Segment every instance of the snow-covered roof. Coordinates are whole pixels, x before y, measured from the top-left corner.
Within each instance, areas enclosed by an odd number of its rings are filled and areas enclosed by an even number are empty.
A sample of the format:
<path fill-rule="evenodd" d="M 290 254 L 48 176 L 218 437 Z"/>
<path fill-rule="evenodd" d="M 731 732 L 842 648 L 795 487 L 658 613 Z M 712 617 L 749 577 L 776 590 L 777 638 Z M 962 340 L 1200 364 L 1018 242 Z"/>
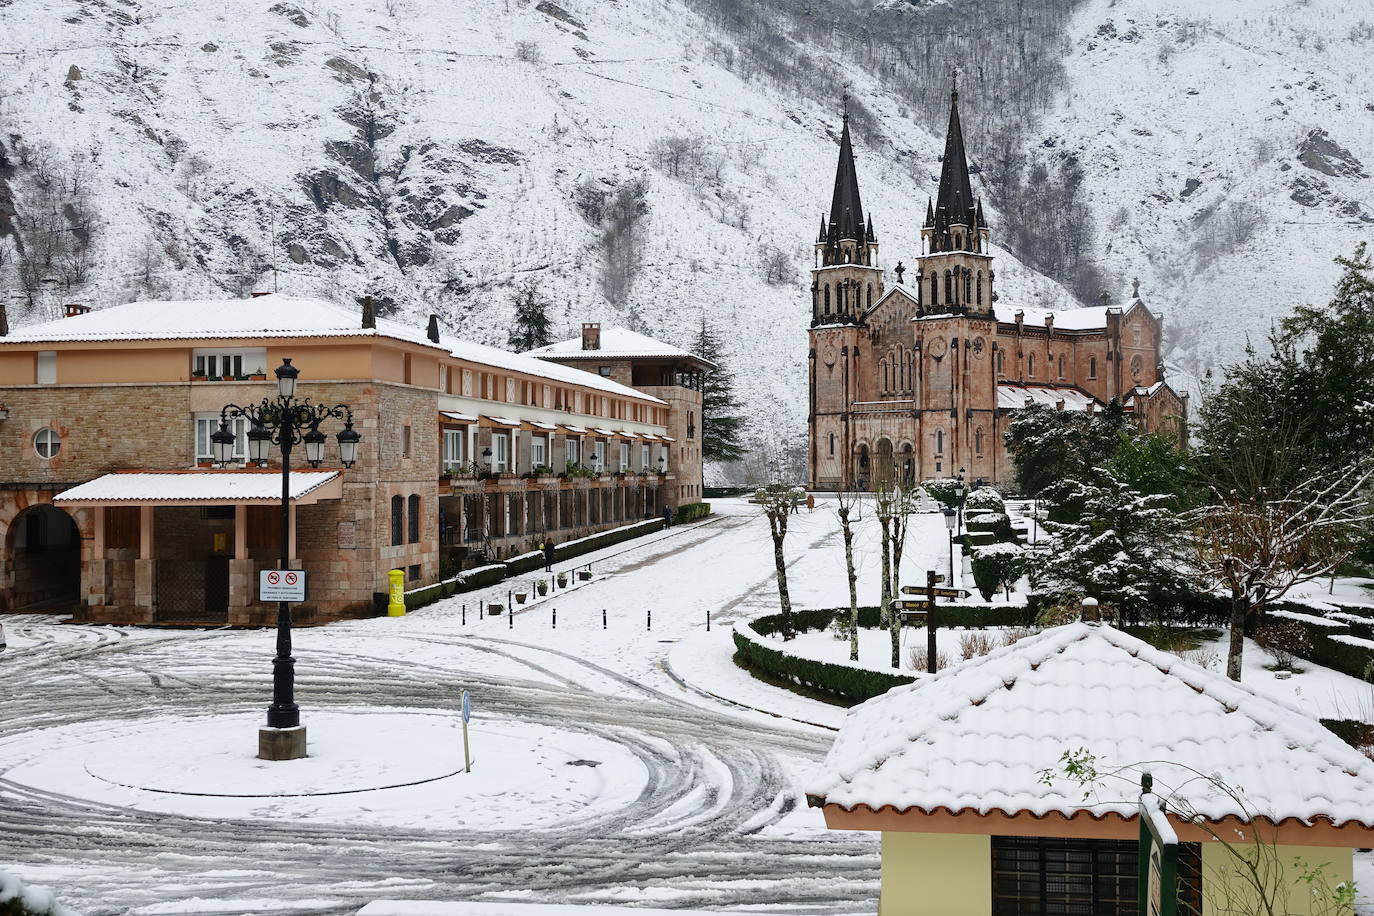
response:
<path fill-rule="evenodd" d="M 658 404 L 663 402 L 647 394 L 595 374 L 446 335 L 436 344 L 429 340 L 425 330 L 384 318 L 376 318 L 376 328 L 361 328 L 361 311 L 324 300 L 272 294 L 245 299 L 135 302 L 92 311 L 84 314 L 21 328 L 0 339 L 0 345 L 97 341 L 171 340 L 213 340 L 330 337 L 383 337 L 448 351 L 455 358 Z"/>
<path fill-rule="evenodd" d="M 442 334 L 440 343 L 450 350 L 452 356 L 463 360 L 550 379 L 554 381 L 596 389 L 620 396 L 662 405 L 664 402 L 650 395 L 594 373 L 548 361 L 523 353 L 516 353 Z"/>
<path fill-rule="evenodd" d="M 107 474 L 62 492 L 52 500 L 57 504 L 94 503 L 275 503 L 281 500 L 281 472 L 277 470 L 197 470 L 182 472 L 120 472 Z M 302 500 L 339 477 L 339 471 L 293 471 L 290 478 L 290 499 Z"/>
<path fill-rule="evenodd" d="M 1310 825 L 1320 817 L 1374 828 L 1374 763 L 1300 711 L 1110 627 L 1077 623 L 1057 627 L 889 692 L 851 709 L 807 794 L 850 811 L 859 806 L 879 809 L 1043 815 L 1047 813 L 1135 816 L 1138 791 L 1127 782 L 1106 785 L 1086 801 L 1080 785 L 1062 777 L 1042 782 L 1041 771 L 1062 772 L 1061 754 L 1082 748 L 1097 758 L 1097 770 L 1147 763 L 1161 795 L 1173 789 L 1203 817 L 1214 820 L 1229 816 L 1250 819 L 1231 797 L 1197 778 L 1197 773 L 1214 774 L 1228 786 L 1239 787 L 1252 815 L 1278 823 L 1291 818 Z"/>
<path fill-rule="evenodd" d="M 1063 410 L 1078 411 L 1086 410 L 1088 406 L 1098 404 L 1095 398 L 1080 389 L 1069 386 L 1035 385 L 1019 385 L 1012 383 L 998 383 L 998 409 L 1020 409 L 1027 406 L 1027 399 L 1035 404 L 1056 408 L 1061 399 L 1064 403 Z"/>
<path fill-rule="evenodd" d="M 0 344 L 94 341 L 171 340 L 213 340 L 243 338 L 358 337 L 385 337 L 433 347 L 424 330 L 378 317 L 375 328 L 361 328 L 361 311 L 323 300 L 272 294 L 247 299 L 132 302 L 18 329 L 0 340 Z"/>
<path fill-rule="evenodd" d="M 1053 316 L 1054 326 L 1057 330 L 1093 330 L 1106 328 L 1108 309 L 1117 307 L 1097 306 L 1053 310 L 999 303 L 994 305 L 995 316 L 999 322 L 1015 324 L 1017 312 L 1023 313 L 1023 324 L 1043 326 L 1047 317 Z"/>
<path fill-rule="evenodd" d="M 529 355 L 543 358 L 560 359 L 592 359 L 670 357 L 696 359 L 714 368 L 714 364 L 683 349 L 622 327 L 611 326 L 600 328 L 599 348 L 591 350 L 584 350 L 581 336 L 558 342 L 528 351 Z"/>

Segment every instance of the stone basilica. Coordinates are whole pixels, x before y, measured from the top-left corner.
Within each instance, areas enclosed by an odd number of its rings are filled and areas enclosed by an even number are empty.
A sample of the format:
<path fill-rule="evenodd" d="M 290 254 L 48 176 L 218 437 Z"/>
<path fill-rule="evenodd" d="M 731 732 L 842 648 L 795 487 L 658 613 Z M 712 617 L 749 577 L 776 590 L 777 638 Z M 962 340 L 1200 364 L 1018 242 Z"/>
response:
<path fill-rule="evenodd" d="M 864 220 L 846 114 L 831 207 L 819 230 L 811 288 L 812 311 L 809 358 L 809 485 L 827 491 L 848 485 L 870 490 L 889 475 L 909 482 L 960 475 L 1003 485 L 1015 479 L 1003 436 L 1015 412 L 1034 402 L 1065 410 L 1100 410 L 1114 397 L 1147 430 L 1183 436 L 1188 404 L 1164 380 L 1160 351 L 1161 323 L 1134 291 L 1128 305 L 1045 310 L 1000 301 L 989 246 L 991 231 L 978 198 L 972 193 L 955 89 L 952 93 L 948 133 L 937 197 L 927 208 L 915 274 L 906 285 L 901 263 L 892 271 L 896 284 L 887 286 L 871 214 Z"/>

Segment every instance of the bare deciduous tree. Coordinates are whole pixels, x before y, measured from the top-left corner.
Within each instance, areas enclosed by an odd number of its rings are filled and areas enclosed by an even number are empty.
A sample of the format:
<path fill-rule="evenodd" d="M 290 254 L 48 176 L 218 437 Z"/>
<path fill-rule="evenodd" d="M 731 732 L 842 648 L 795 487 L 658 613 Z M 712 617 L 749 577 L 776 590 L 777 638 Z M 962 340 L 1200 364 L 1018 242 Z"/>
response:
<path fill-rule="evenodd" d="M 788 517 L 793 509 L 794 501 L 793 488 L 784 484 L 771 484 L 756 490 L 755 499 L 761 506 L 768 519 L 773 543 L 777 583 L 782 617 L 782 633 L 784 641 L 795 638 L 787 580 L 786 566 L 783 549 L 788 523 Z"/>
<path fill-rule="evenodd" d="M 874 512 L 879 522 L 882 545 L 882 600 L 880 621 L 889 628 L 891 639 L 891 666 L 900 669 L 900 615 L 892 607 L 892 603 L 900 593 L 900 565 L 917 491 L 913 488 L 905 488 L 900 483 L 888 482 L 880 485 L 874 496 Z"/>
<path fill-rule="evenodd" d="M 1337 470 L 1314 473 L 1286 486 L 1251 491 L 1243 488 L 1224 491 L 1214 488 L 1214 500 L 1194 513 L 1197 528 L 1196 565 L 1198 576 L 1209 585 L 1228 590 L 1231 602 L 1230 631 L 1227 658 L 1227 676 L 1240 681 L 1245 621 L 1285 596 L 1294 586 L 1330 575 L 1355 551 L 1360 533 L 1374 518 L 1370 489 L 1374 481 L 1374 462 L 1364 458 Z"/>
<path fill-rule="evenodd" d="M 850 603 L 850 609 L 848 625 L 850 642 L 850 661 L 857 661 L 859 657 L 857 585 L 857 575 L 854 551 L 854 525 L 862 520 L 863 506 L 863 494 L 850 484 L 839 488 L 836 494 L 836 512 L 840 522 L 845 551 L 846 571 Z"/>

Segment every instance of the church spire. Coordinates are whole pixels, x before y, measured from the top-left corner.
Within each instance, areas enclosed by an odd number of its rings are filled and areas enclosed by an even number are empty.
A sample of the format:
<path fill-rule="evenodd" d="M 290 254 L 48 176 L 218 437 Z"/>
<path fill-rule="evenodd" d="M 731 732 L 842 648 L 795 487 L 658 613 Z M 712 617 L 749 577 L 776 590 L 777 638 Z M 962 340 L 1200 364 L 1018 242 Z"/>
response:
<path fill-rule="evenodd" d="M 935 207 L 934 224 L 942 235 L 952 223 L 972 226 L 976 217 L 976 202 L 972 193 L 965 148 L 958 108 L 957 70 L 953 75 L 949 121 L 941 175 Z"/>
<path fill-rule="evenodd" d="M 861 201 L 859 193 L 848 119 L 848 93 L 844 97 L 843 124 L 835 182 L 829 217 L 833 236 L 834 240 L 863 240 L 864 221 Z"/>

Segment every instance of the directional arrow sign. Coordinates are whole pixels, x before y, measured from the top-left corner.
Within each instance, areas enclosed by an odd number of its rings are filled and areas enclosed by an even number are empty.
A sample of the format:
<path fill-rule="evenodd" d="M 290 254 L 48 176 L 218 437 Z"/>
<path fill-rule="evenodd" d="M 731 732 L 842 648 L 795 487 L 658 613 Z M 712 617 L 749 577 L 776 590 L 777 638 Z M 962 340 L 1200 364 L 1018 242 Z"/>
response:
<path fill-rule="evenodd" d="M 923 595 L 927 595 L 932 594 L 937 597 L 960 598 L 969 596 L 970 592 L 964 589 L 950 588 L 939 588 L 931 589 L 921 586 L 908 586 L 901 587 L 902 594 Z"/>
<path fill-rule="evenodd" d="M 900 610 L 927 610 L 931 605 L 930 600 L 900 600 L 894 602 L 894 606 Z"/>

